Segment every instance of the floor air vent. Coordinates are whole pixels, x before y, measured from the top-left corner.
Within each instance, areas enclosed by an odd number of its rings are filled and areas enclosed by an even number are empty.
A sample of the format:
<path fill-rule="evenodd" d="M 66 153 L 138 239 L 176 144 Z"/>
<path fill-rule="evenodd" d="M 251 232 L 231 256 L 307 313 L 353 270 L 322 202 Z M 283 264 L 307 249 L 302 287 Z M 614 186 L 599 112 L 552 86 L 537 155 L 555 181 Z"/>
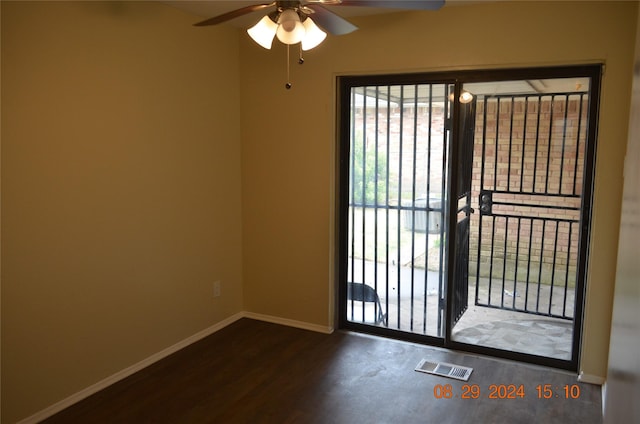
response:
<path fill-rule="evenodd" d="M 428 373 L 456 379 L 466 381 L 468 380 L 473 370 L 472 368 L 441 362 L 431 362 L 426 359 L 422 359 L 415 368 L 416 371 Z"/>

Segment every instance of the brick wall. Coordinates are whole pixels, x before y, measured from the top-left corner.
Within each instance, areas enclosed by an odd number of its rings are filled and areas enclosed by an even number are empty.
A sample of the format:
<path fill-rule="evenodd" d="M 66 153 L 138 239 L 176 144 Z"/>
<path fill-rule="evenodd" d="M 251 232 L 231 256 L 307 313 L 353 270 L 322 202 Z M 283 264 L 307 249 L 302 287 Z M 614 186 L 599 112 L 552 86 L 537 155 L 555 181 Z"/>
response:
<path fill-rule="evenodd" d="M 583 179 L 588 100 L 586 95 L 568 95 L 488 98 L 477 101 L 472 174 L 472 206 L 477 212 L 472 215 L 470 248 L 471 274 L 475 274 L 480 262 L 480 274 L 500 277 L 504 274 L 520 280 L 551 282 L 575 281 L 579 224 L 567 222 L 579 219 L 579 211 L 551 209 L 547 206 L 580 208 Z M 412 204 L 414 186 L 416 199 L 425 198 L 428 190 L 432 198 L 440 196 L 445 158 L 444 125 L 445 118 L 443 104 L 433 104 L 432 108 L 407 106 L 375 109 L 371 104 L 365 110 L 357 107 L 355 117 L 355 132 L 364 138 L 366 149 L 375 149 L 387 159 L 389 167 L 389 205 L 398 204 L 398 197 L 406 207 Z M 482 244 L 478 249 L 480 185 L 485 190 L 507 192 L 493 195 L 493 200 L 521 205 L 494 205 L 494 214 L 511 214 L 522 218 L 510 218 L 508 224 L 505 218 L 483 219 Z M 548 221 L 545 225 L 540 218 L 556 218 L 563 221 Z"/>
<path fill-rule="evenodd" d="M 441 196 L 443 179 L 443 163 L 445 156 L 444 141 L 444 109 L 442 105 L 433 104 L 430 108 L 421 105 L 416 109 L 412 106 L 399 107 L 394 105 L 388 112 L 386 108 L 381 107 L 377 114 L 373 107 L 367 108 L 364 130 L 366 149 L 377 148 L 379 153 L 387 158 L 389 167 L 389 186 L 390 204 L 397 204 L 400 197 L 403 205 L 410 205 L 413 197 L 413 189 L 414 185 L 416 199 L 426 198 L 428 192 L 432 198 Z M 363 132 L 363 112 L 359 107 L 355 117 L 356 121 L 355 128 L 357 134 Z"/>
<path fill-rule="evenodd" d="M 481 275 L 488 276 L 492 254 L 494 259 L 492 275 L 500 278 L 504 272 L 521 280 L 536 280 L 539 273 L 542 281 L 549 282 L 553 276 L 554 282 L 575 281 L 575 269 L 577 261 L 579 225 L 568 220 L 579 220 L 579 211 L 546 208 L 552 206 L 579 208 L 583 179 L 587 113 L 587 97 L 576 95 L 568 96 L 555 96 L 488 99 L 477 103 L 472 184 L 472 205 L 478 211 L 480 190 L 503 191 L 507 193 L 493 195 L 493 202 L 515 203 L 520 205 L 494 205 L 493 214 L 508 214 L 521 218 L 483 218 L 482 245 L 478 251 L 479 213 L 473 214 L 470 241 L 472 259 L 479 257 Z M 545 225 L 540 218 L 556 218 L 563 221 L 547 221 Z M 474 262 L 472 272 L 476 271 Z"/>

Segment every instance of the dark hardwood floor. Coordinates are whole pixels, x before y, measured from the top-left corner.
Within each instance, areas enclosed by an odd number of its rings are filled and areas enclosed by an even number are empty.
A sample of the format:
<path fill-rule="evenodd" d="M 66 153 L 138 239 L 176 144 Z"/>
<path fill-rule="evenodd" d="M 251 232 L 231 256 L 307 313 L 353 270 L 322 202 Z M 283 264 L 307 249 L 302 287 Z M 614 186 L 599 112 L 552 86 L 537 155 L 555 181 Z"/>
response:
<path fill-rule="evenodd" d="M 599 386 L 577 383 L 575 376 L 564 372 L 448 351 L 415 344 L 339 331 L 329 335 L 246 319 L 242 319 L 220 331 L 174 354 L 49 418 L 45 423 L 382 423 L 601 423 L 601 392 Z M 423 357 L 475 368 L 469 381 L 465 382 L 413 371 Z M 513 399 L 489 399 L 493 387 L 498 397 L 507 393 L 507 385 L 523 386 L 524 396 Z M 577 384 L 580 395 L 566 400 L 564 386 Z M 553 392 L 550 399 L 539 398 L 537 385 L 547 385 Z M 464 399 L 464 384 L 471 390 L 480 389 L 479 398 Z M 434 387 L 439 394 L 449 398 L 436 398 Z"/>

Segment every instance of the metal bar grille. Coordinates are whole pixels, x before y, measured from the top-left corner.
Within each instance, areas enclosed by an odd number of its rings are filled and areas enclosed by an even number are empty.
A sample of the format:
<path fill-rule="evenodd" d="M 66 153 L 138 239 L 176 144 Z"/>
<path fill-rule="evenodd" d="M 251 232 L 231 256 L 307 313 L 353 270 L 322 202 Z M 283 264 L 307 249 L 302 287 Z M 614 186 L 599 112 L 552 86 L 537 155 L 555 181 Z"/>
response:
<path fill-rule="evenodd" d="M 355 259 L 352 253 L 349 257 L 349 281 L 355 281 Z M 350 239 L 349 246 L 349 252 L 355 252 L 355 232 L 350 230 L 349 235 Z M 351 320 L 355 319 L 355 299 L 351 298 L 346 300 L 350 305 L 350 318 Z M 350 220 L 351 226 L 355 221 L 355 209 L 351 208 L 350 211 Z M 350 163 L 350 169 L 354 169 L 355 165 L 355 155 L 351 155 L 349 159 Z M 355 123 L 355 116 L 356 112 L 355 108 L 351 108 L 351 121 Z M 355 126 L 351 125 L 351 139 L 355 139 L 355 135 L 356 131 Z M 355 177 L 353 171 L 350 175 L 350 187 L 353 187 Z M 351 203 L 354 201 L 353 190 L 349 190 L 349 202 Z M 351 103 L 355 103 L 355 92 L 351 92 Z"/>
<path fill-rule="evenodd" d="M 453 306 L 453 323 L 456 323 L 460 319 L 467 308 L 467 304 L 469 284 L 468 285 L 469 271 L 468 262 L 457 260 L 455 266 L 455 271 L 459 277 L 459 284 L 454 284 L 454 291 L 453 295 L 456 301 L 452 302 Z M 469 226 L 470 218 L 465 218 L 457 224 L 456 241 L 456 249 L 468 251 L 469 239 Z"/>
<path fill-rule="evenodd" d="M 476 305 L 573 320 L 575 288 L 577 278 L 579 233 L 575 228 L 579 225 L 582 206 L 582 187 L 584 165 L 588 95 L 582 92 L 508 96 L 484 96 L 479 102 L 478 120 L 484 124 L 476 133 L 476 153 L 479 157 L 479 190 L 476 194 L 480 211 L 477 226 L 476 290 L 475 297 Z"/>
<path fill-rule="evenodd" d="M 442 304 L 444 285 L 443 273 L 444 197 L 446 187 L 447 113 L 446 84 L 402 84 L 352 87 L 350 97 L 350 121 L 348 238 L 347 283 L 361 283 L 372 287 L 380 301 L 379 305 L 351 297 L 347 303 L 347 320 L 421 334 L 440 337 L 443 333 Z M 371 316 L 378 317 L 379 308 L 386 320 L 370 320 Z"/>
<path fill-rule="evenodd" d="M 399 145 L 398 186 L 397 201 L 398 205 L 402 206 L 403 172 L 403 158 L 405 153 L 403 147 L 404 143 L 404 113 L 399 113 Z M 401 306 L 402 277 L 401 270 L 401 255 L 402 247 L 400 226 L 398 226 L 397 235 L 397 278 L 397 288 L 396 292 L 397 298 L 397 304 Z M 401 308 L 397 307 L 397 328 L 400 329 L 401 321 Z M 400 86 L 400 104 L 404 104 L 404 86 Z M 398 222 L 401 222 L 400 209 L 398 209 Z"/>
<path fill-rule="evenodd" d="M 506 357 L 576 370 L 579 351 L 592 205 L 596 129 L 601 72 L 599 65 L 550 68 L 339 77 L 339 106 L 338 123 L 340 140 L 339 195 L 338 273 L 340 281 L 340 323 L 348 328 L 438 344 L 475 344 L 474 350 L 497 349 Z M 541 320 L 526 318 L 522 313 L 554 318 L 542 320 L 556 328 L 564 328 L 560 343 L 537 350 L 494 337 L 478 341 L 473 332 L 495 329 L 479 322 L 479 314 L 507 325 L 514 319 L 536 324 Z M 472 158 L 465 157 L 460 138 L 465 105 L 473 101 Z M 468 274 L 468 296 L 478 307 L 455 313 L 457 307 L 464 308 L 462 286 L 466 270 Z M 458 255 L 465 245 L 460 237 L 465 218 L 469 223 L 469 246 L 471 255 Z M 470 195 L 460 197 L 460 182 L 472 168 Z M 518 313 L 489 312 L 485 307 Z M 555 316 L 570 322 L 562 324 Z M 448 152 L 455 161 L 448 163 Z M 566 342 L 572 336 L 571 347 Z"/>

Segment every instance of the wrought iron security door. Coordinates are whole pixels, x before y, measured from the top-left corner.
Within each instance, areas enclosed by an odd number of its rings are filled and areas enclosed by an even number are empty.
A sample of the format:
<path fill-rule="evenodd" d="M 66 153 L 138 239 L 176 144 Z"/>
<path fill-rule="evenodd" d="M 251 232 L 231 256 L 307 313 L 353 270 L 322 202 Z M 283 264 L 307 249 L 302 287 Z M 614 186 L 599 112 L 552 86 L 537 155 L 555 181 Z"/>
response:
<path fill-rule="evenodd" d="M 472 83 L 462 84 L 461 91 L 473 94 L 475 124 L 470 137 L 474 140 L 458 156 L 472 173 L 470 194 L 476 214 L 470 215 L 468 240 L 458 229 L 456 250 L 467 242 L 471 252 L 467 268 L 456 266 L 455 271 L 462 279 L 468 276 L 472 307 L 462 316 L 457 315 L 458 284 L 454 294 L 451 339 L 455 343 L 473 344 L 473 350 L 487 352 L 505 351 L 501 356 L 573 369 L 577 367 L 582 319 L 593 174 L 598 69 L 590 69 L 583 74 L 554 78 Z M 458 176 L 458 185 L 468 178 L 461 169 Z M 474 158 L 464 157 L 471 151 Z M 461 124 L 466 119 L 461 112 Z"/>
<path fill-rule="evenodd" d="M 353 77 L 340 77 L 339 112 L 340 150 L 338 311 L 341 327 L 573 370 L 578 362 L 591 210 L 600 73 L 598 65 L 573 67 Z"/>
<path fill-rule="evenodd" d="M 472 167 L 475 126 L 476 100 L 474 99 L 466 103 L 459 103 L 459 133 L 455 138 L 458 143 L 458 153 L 456 195 L 457 200 L 454 263 L 454 268 L 451 315 L 451 325 L 454 326 L 461 318 L 468 307 L 469 279 L 469 248 L 471 215 L 475 210 L 471 207 L 472 191 Z"/>
<path fill-rule="evenodd" d="M 570 320 L 574 319 L 575 293 L 578 267 L 579 229 L 582 194 L 587 117 L 587 92 L 572 92 L 546 95 L 504 96 L 485 96 L 482 101 L 483 136 L 480 143 L 480 176 L 478 197 L 479 211 L 477 246 L 475 305 L 504 309 Z M 497 118 L 489 118 L 493 110 Z"/>

